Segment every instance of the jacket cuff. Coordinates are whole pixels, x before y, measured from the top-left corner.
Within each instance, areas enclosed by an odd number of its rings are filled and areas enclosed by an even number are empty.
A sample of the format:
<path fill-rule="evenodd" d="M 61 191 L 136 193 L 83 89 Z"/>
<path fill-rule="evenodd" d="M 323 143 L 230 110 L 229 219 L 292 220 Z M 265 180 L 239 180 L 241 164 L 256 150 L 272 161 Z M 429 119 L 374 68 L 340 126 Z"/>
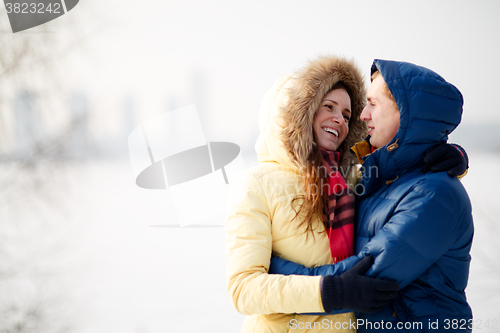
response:
<path fill-rule="evenodd" d="M 459 179 L 460 180 L 467 175 L 468 171 L 468 169 L 466 169 L 466 171 L 462 174 L 456 177 Z"/>
<path fill-rule="evenodd" d="M 321 296 L 323 307 L 326 313 L 328 313 L 338 308 L 342 308 L 341 304 L 342 294 L 342 289 L 340 283 L 341 283 L 340 278 L 330 275 L 326 275 L 321 280 Z"/>
<path fill-rule="evenodd" d="M 465 158 L 467 166 L 467 170 L 469 167 L 469 161 L 468 156 L 464 148 L 457 144 L 453 144 L 455 143 L 451 144 L 453 146 L 458 150 L 459 150 L 463 157 Z"/>
<path fill-rule="evenodd" d="M 464 148 L 457 144 L 450 144 L 452 145 L 458 150 L 459 150 L 463 157 L 465 158 L 466 162 L 467 168 L 464 173 L 456 177 L 460 180 L 467 175 L 469 167 L 469 161 L 468 156 Z"/>

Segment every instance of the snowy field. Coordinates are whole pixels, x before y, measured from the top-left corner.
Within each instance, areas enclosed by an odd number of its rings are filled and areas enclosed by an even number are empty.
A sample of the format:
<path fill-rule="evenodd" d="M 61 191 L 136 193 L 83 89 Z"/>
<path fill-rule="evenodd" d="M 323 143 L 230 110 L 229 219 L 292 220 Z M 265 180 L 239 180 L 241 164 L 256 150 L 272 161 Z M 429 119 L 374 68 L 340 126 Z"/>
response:
<path fill-rule="evenodd" d="M 223 227 L 183 228 L 150 225 L 177 224 L 166 191 L 143 190 L 135 186 L 128 159 L 112 161 L 100 161 L 66 167 L 62 174 L 71 176 L 67 184 L 52 189 L 47 195 L 52 203 L 38 209 L 38 214 L 51 217 L 50 228 L 42 228 L 22 234 L 21 229 L 17 228 L 15 234 L 29 249 L 31 264 L 25 267 L 35 267 L 49 277 L 44 281 L 38 281 L 21 270 L 0 286 L 19 302 L 32 302 L 44 295 L 58 304 L 51 316 L 67 325 L 67 332 L 84 333 L 101 333 L 118 332 L 122 333 L 209 332 L 238 332 L 244 317 L 235 311 L 226 295 L 224 277 L 224 231 Z M 500 201 L 495 193 L 500 185 L 498 178 L 494 176 L 500 165 L 500 156 L 470 154 L 471 170 L 463 182 L 473 202 L 476 232 L 472 253 L 473 258 L 467 294 L 476 320 L 481 320 L 481 326 L 474 331 L 489 333 L 500 332 L 500 287 L 498 283 L 500 275 L 500 260 L 496 255 L 499 249 L 500 226 L 496 217 L 500 211 Z M 27 213 L 31 209 L 27 209 L 15 222 L 37 218 Z"/>

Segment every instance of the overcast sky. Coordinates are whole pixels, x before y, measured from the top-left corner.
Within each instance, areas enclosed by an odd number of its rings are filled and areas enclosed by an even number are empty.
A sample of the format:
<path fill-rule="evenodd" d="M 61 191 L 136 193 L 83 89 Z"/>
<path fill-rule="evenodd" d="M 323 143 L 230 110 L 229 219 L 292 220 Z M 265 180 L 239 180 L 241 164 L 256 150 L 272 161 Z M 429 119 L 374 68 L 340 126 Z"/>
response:
<path fill-rule="evenodd" d="M 435 1 L 221 1 L 146 1 L 116 0 L 110 1 L 84 0 L 68 15 L 78 15 L 79 7 L 92 6 L 99 11 L 97 17 L 102 28 L 90 37 L 85 50 L 86 55 L 78 58 L 78 73 L 72 83 L 88 93 L 105 92 L 114 98 L 127 94 L 134 95 L 138 101 L 139 114 L 138 121 L 143 121 L 172 108 L 197 103 L 207 139 L 232 141 L 244 146 L 252 146 L 257 136 L 257 116 L 262 96 L 278 77 L 301 68 L 310 59 L 323 54 L 343 55 L 352 58 L 358 63 L 368 79 L 369 69 L 374 58 L 408 61 L 431 68 L 460 89 L 465 99 L 463 123 L 500 122 L 500 108 L 495 98 L 500 89 L 500 35 L 500 1 L 459 1 L 455 0 Z"/>

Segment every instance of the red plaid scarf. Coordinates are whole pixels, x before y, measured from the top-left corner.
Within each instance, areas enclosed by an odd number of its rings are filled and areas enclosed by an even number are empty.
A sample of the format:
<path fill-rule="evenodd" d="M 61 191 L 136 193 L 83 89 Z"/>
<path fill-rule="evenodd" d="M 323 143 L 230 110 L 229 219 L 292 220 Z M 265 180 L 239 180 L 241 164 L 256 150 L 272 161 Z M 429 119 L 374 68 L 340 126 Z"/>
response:
<path fill-rule="evenodd" d="M 331 254 L 335 263 L 353 255 L 354 249 L 354 196 L 344 179 L 338 170 L 339 160 L 339 153 L 335 151 L 330 151 L 320 148 L 323 159 L 323 164 L 326 169 L 328 177 L 324 185 L 324 191 L 326 198 L 328 204 L 324 206 L 323 213 L 323 219 L 327 227 L 326 231 L 329 237 Z"/>

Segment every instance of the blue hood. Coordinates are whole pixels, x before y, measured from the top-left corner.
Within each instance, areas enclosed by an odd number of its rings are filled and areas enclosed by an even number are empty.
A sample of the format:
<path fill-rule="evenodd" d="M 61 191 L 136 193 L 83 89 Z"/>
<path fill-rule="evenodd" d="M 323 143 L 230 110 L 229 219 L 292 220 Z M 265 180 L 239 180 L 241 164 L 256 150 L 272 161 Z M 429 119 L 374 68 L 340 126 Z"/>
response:
<path fill-rule="evenodd" d="M 441 142 L 446 142 L 449 134 L 454 130 L 461 121 L 463 98 L 459 90 L 453 85 L 447 82 L 438 74 L 426 68 L 409 63 L 375 59 L 372 66 L 372 73 L 377 70 L 381 73 L 396 102 L 400 112 L 400 123 L 398 131 L 390 143 L 366 157 L 363 170 L 363 179 L 365 186 L 365 194 L 369 193 L 381 183 L 393 180 L 402 174 L 416 168 L 421 167 L 424 153 L 427 148 Z M 379 172 L 374 178 L 373 172 Z"/>

